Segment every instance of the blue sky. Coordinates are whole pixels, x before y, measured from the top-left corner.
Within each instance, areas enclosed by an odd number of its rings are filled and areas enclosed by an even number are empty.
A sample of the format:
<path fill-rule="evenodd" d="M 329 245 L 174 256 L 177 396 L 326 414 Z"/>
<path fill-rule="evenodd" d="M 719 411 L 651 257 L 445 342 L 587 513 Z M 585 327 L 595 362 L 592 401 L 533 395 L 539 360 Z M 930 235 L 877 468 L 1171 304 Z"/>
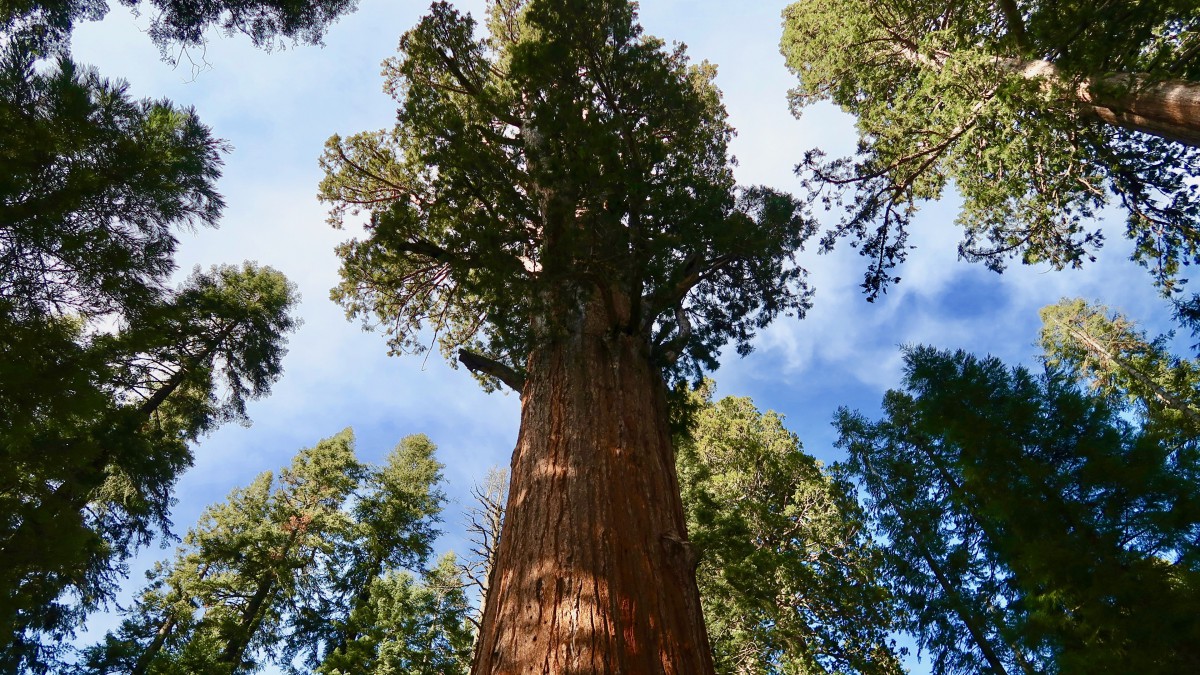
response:
<path fill-rule="evenodd" d="M 220 229 L 184 233 L 178 259 L 181 277 L 194 267 L 252 259 L 284 271 L 301 289 L 303 326 L 291 339 L 283 377 L 270 398 L 250 404 L 251 427 L 225 427 L 197 446 L 195 465 L 178 484 L 174 530 L 182 535 L 204 508 L 263 471 L 284 466 L 296 451 L 349 426 L 356 430 L 360 458 L 378 461 L 404 434 L 427 433 L 438 445 L 451 501 L 445 513 L 443 548 L 464 551 L 460 512 L 472 482 L 482 480 L 489 466 L 507 464 L 516 437 L 519 403 L 515 395 L 484 394 L 464 370 L 451 370 L 439 355 L 387 357 L 383 338 L 346 321 L 342 311 L 327 298 L 339 268 L 332 248 L 354 231 L 335 231 L 325 223 L 326 210 L 315 198 L 322 144 L 329 136 L 391 126 L 396 104 L 382 92 L 378 66 L 429 5 L 415 0 L 363 0 L 358 11 L 333 26 L 323 48 L 301 46 L 268 53 L 252 48 L 245 36 L 214 36 L 206 51 L 189 55 L 204 67 L 168 66 L 144 32 L 148 21 L 118 6 L 105 21 L 80 27 L 72 41 L 75 60 L 96 66 L 104 76 L 127 79 L 133 94 L 194 106 L 216 135 L 233 144 L 219 188 L 229 203 Z M 848 245 L 831 255 L 800 254 L 816 290 L 815 307 L 804 320 L 782 319 L 761 334 L 750 357 L 727 356 L 714 376 L 720 395 L 751 396 L 760 408 L 780 411 L 811 453 L 828 462 L 838 458 L 830 421 L 839 405 L 874 412 L 885 390 L 899 384 L 899 345 L 923 343 L 993 354 L 1011 363 L 1036 364 L 1037 309 L 1068 295 L 1103 300 L 1156 331 L 1168 329 L 1169 311 L 1150 286 L 1148 274 L 1127 260 L 1130 251 L 1119 216 L 1107 225 L 1108 243 L 1093 266 L 1067 271 L 1015 266 L 1002 276 L 956 259 L 955 199 L 923 208 L 910 241 L 916 246 L 900 275 L 904 281 L 872 305 L 859 293 L 864 261 Z M 692 59 L 713 61 L 737 137 L 733 144 L 739 182 L 800 191 L 792 170 L 806 149 L 821 147 L 834 156 L 854 148 L 853 121 L 830 107 L 816 106 L 798 120 L 790 115 L 784 95 L 793 82 L 777 49 L 783 0 L 735 3 L 706 0 L 644 0 L 640 15 L 648 33 L 687 44 Z M 171 551 L 152 547 L 135 560 L 127 594 L 141 585 L 141 571 Z M 94 620 L 93 635 L 112 626 L 111 616 Z M 478 15 L 482 0 L 454 4 Z"/>

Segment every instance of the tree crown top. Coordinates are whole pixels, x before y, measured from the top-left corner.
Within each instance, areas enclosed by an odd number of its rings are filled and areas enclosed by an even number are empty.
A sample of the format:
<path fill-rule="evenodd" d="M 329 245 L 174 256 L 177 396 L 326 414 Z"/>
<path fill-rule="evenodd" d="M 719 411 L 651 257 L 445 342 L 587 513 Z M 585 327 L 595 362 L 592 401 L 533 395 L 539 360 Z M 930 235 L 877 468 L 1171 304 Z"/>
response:
<path fill-rule="evenodd" d="M 781 312 L 804 312 L 810 296 L 792 256 L 813 229 L 794 198 L 763 188 L 736 188 L 726 147 L 732 135 L 710 64 L 690 65 L 682 49 L 643 35 L 632 3 L 615 0 L 490 2 L 487 37 L 477 38 L 475 21 L 442 2 L 400 41 L 401 56 L 384 62 L 387 90 L 401 103 L 395 129 L 330 140 L 322 162 L 327 172 L 320 195 L 333 205 L 331 222 L 339 226 L 348 214 L 368 211 L 367 237 L 341 246 L 343 283 L 333 292 L 349 313 L 386 326 L 393 351 L 421 351 L 428 340 L 419 330 L 431 327 L 446 352 L 465 347 L 517 372 L 534 345 L 570 329 L 582 306 L 603 307 L 603 329 L 643 335 L 669 373 L 697 375 L 702 367 L 714 367 L 717 349 L 731 339 L 746 353 L 750 336 Z"/>

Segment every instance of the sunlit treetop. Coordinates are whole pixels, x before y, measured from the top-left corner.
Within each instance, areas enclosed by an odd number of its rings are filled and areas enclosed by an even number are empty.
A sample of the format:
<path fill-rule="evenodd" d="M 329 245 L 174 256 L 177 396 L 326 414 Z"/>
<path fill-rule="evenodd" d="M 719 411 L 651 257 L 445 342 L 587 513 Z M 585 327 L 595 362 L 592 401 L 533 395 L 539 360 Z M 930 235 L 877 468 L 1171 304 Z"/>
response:
<path fill-rule="evenodd" d="M 681 45 L 673 48 L 640 32 L 633 4 L 616 0 L 489 2 L 486 36 L 476 37 L 476 21 L 441 2 L 400 41 L 400 55 L 385 62 L 386 89 L 401 104 L 394 129 L 331 138 L 321 162 L 327 173 L 319 194 L 331 204 L 333 225 L 362 210 L 370 216 L 365 237 L 341 245 L 343 281 L 333 293 L 350 314 L 387 331 L 392 352 L 423 351 L 435 338 L 448 356 L 461 347 L 460 359 L 476 372 L 519 387 L 527 356 L 538 344 L 584 325 L 645 337 L 653 358 L 673 375 L 692 375 L 714 366 L 719 347 L 732 340 L 744 354 L 755 331 L 783 312 L 804 313 L 810 296 L 792 256 L 814 229 L 796 200 L 765 188 L 736 188 L 726 147 L 732 135 L 710 64 L 689 64 Z"/>
<path fill-rule="evenodd" d="M 848 236 L 871 261 L 863 286 L 872 299 L 895 280 L 894 267 L 906 257 L 909 224 L 919 204 L 940 198 L 952 183 L 964 200 L 956 223 L 964 229 L 959 255 L 1000 271 L 1011 258 L 1071 268 L 1091 259 L 1103 239 L 1094 220 L 1104 206 L 1118 206 L 1127 214 L 1127 236 L 1135 241 L 1134 258 L 1149 268 L 1164 292 L 1177 291 L 1185 266 L 1200 260 L 1200 196 L 1195 185 L 1200 168 L 1200 16 L 1194 0 L 1157 0 L 1139 3 L 1012 0 L 973 3 L 914 0 L 802 0 L 785 9 L 782 49 L 799 82 L 790 97 L 795 111 L 826 99 L 857 117 L 860 141 L 856 156 L 828 162 L 819 150 L 808 153 L 797 170 L 828 207 L 845 207 L 845 215 L 823 240 L 825 248 Z"/>

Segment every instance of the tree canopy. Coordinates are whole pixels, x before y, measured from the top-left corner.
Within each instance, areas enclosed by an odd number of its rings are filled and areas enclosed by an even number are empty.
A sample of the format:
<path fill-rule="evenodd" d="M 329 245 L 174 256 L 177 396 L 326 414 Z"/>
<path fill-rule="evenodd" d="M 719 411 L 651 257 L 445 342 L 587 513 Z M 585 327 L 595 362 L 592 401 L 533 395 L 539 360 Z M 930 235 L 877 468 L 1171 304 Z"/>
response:
<path fill-rule="evenodd" d="M 808 186 L 830 206 L 845 204 L 847 213 L 822 241 L 827 249 L 844 236 L 852 239 L 870 261 L 863 287 L 872 299 L 897 280 L 892 269 L 905 258 L 909 225 L 920 203 L 940 198 L 951 183 L 964 198 L 957 222 L 964 231 L 959 255 L 999 270 L 1014 256 L 1027 263 L 1046 262 L 1058 269 L 1091 260 L 1103 237 L 1092 221 L 1106 205 L 1116 204 L 1127 213 L 1126 235 L 1135 242 L 1134 258 L 1147 267 L 1166 293 L 1179 289 L 1183 267 L 1200 260 L 1200 195 L 1194 178 L 1200 175 L 1200 44 L 1195 3 L 1187 0 L 1138 3 L 1002 0 L 980 3 L 932 3 L 919 0 L 835 0 L 828 2 L 801 0 L 784 12 L 783 52 L 800 83 L 790 96 L 795 113 L 816 101 L 829 100 L 857 118 L 861 146 L 856 157 L 826 161 L 820 151 L 810 151 L 798 168 Z"/>
<path fill-rule="evenodd" d="M 277 271 L 249 264 L 195 272 L 181 288 L 124 320 L 137 321 L 112 332 L 87 332 L 78 317 L 5 318 L 13 330 L 0 339 L 6 357 L 0 387 L 4 423 L 0 427 L 0 445 L 6 458 L 0 471 L 0 500 L 5 516 L 0 527 L 0 623 L 5 629 L 4 657 L 31 667 L 52 658 L 86 613 L 109 600 L 124 570 L 122 562 L 168 527 L 173 485 L 193 459 L 188 443 L 228 421 L 245 422 L 245 401 L 266 395 L 281 373 L 287 335 L 298 323 L 289 315 L 296 301 L 294 287 Z"/>
<path fill-rule="evenodd" d="M 572 307 L 597 293 L 616 314 L 622 331 L 645 336 L 652 343 L 656 362 L 676 373 L 692 375 L 716 366 L 715 353 L 727 340 L 748 352 L 750 335 L 781 312 L 803 313 L 810 296 L 792 256 L 814 229 L 794 198 L 763 188 L 735 188 L 727 153 L 730 130 L 708 64 L 689 65 L 685 54 L 641 33 L 631 3 L 603 0 L 504 2 L 490 2 L 486 36 L 477 37 L 476 21 L 441 2 L 400 42 L 401 55 L 384 63 L 386 89 L 401 103 L 396 128 L 330 139 L 322 161 L 327 173 L 319 194 L 332 205 L 333 224 L 360 210 L 370 215 L 366 236 L 340 246 L 343 281 L 333 295 L 353 315 L 386 331 L 394 352 L 422 351 L 428 342 L 419 329 L 430 328 L 447 356 L 464 347 L 463 362 L 489 380 L 519 384 L 532 346 L 559 332 Z"/>
<path fill-rule="evenodd" d="M 757 333 L 782 314 L 804 315 L 812 295 L 796 255 L 817 230 L 808 204 L 854 202 L 823 245 L 850 236 L 872 260 L 865 287 L 872 298 L 893 283 L 916 207 L 955 186 L 964 194 L 962 255 L 1001 269 L 1011 256 L 1061 267 L 1084 264 L 1103 240 L 1090 222 L 1111 204 L 1124 209 L 1137 255 L 1172 299 L 1200 254 L 1200 41 L 1194 0 L 1134 3 L 997 0 L 976 5 L 899 0 L 806 0 L 788 9 L 784 49 L 800 81 L 795 107 L 827 99 L 859 116 L 860 155 L 846 160 L 805 157 L 808 199 L 734 183 L 729 126 L 713 66 L 641 31 L 636 3 L 623 0 L 488 0 L 479 21 L 437 1 L 383 67 L 387 91 L 399 104 L 395 127 L 328 140 L 320 190 L 334 225 L 365 228 L 339 248 L 342 281 L 332 294 L 350 316 L 385 333 L 393 353 L 440 350 L 484 383 L 521 391 L 522 423 L 511 474 L 480 490 L 478 561 L 434 556 L 443 472 L 427 437 L 406 437 L 379 467 L 358 462 L 348 430 L 322 442 L 211 507 L 121 616 L 125 622 L 71 665 L 72 637 L 89 613 L 110 606 L 133 553 L 169 530 L 174 486 L 200 438 L 227 422 L 249 423 L 247 405 L 277 383 L 298 297 L 279 272 L 253 263 L 200 269 L 175 286 L 175 252 L 184 231 L 216 225 L 224 206 L 216 188 L 227 146 L 187 108 L 134 96 L 66 55 L 71 28 L 109 10 L 101 0 L 17 0 L 0 8 L 0 672 L 243 673 L 273 664 L 288 673 L 465 675 L 477 637 L 476 671 L 660 672 L 699 675 L 718 673 L 901 673 L 893 629 L 912 631 L 939 673 L 1189 672 L 1200 669 L 1200 536 L 1199 367 L 1105 306 L 1069 300 L 1043 311 L 1044 374 L 963 353 L 911 347 L 901 389 L 886 394 L 881 420 L 843 410 L 836 423 L 851 461 L 828 470 L 802 451 L 797 437 L 747 399 L 697 400 L 690 435 L 670 436 L 667 399 L 715 368 L 726 344 L 747 354 Z M 202 44 L 211 29 L 245 33 L 262 48 L 318 38 L 354 0 L 151 0 L 149 34 L 165 53 Z M 1185 321 L 1200 316 L 1200 295 L 1176 308 Z M 481 588 L 489 606 L 475 615 L 468 584 Z"/>
<path fill-rule="evenodd" d="M 224 503 L 211 505 L 185 538 L 172 561 L 158 564 L 148 575 L 150 581 L 117 630 L 109 633 L 103 642 L 85 650 L 75 672 L 80 674 L 123 673 L 134 675 L 248 673 L 272 662 L 290 672 L 438 675 L 463 672 L 472 634 L 465 619 L 468 607 L 452 553 L 426 570 L 437 531 L 433 526 L 445 498 L 440 492 L 441 466 L 433 456 L 435 448 L 425 436 L 407 436 L 380 467 L 363 466 L 355 457 L 353 433 L 348 429 L 298 453 L 289 468 L 260 475 L 249 486 L 235 490 Z"/>
<path fill-rule="evenodd" d="M 76 315 L 88 319 L 115 312 L 133 315 L 155 300 L 173 270 L 178 231 L 199 225 L 214 226 L 225 204 L 215 190 L 224 146 L 191 110 L 178 108 L 169 102 L 132 99 L 124 83 L 108 80 L 64 57 L 44 68 L 36 68 L 33 54 L 10 43 L 0 49 L 0 153 L 5 170 L 0 178 L 0 220 L 4 225 L 0 248 L 0 298 L 9 316 Z"/>
<path fill-rule="evenodd" d="M 202 46 L 208 29 L 216 29 L 227 34 L 242 33 L 249 36 L 255 46 L 267 48 L 292 42 L 319 43 L 323 34 L 336 19 L 356 8 L 358 0 L 206 0 L 195 2 L 184 0 L 151 0 L 149 35 L 168 60 L 177 60 L 170 50 Z M 0 32 L 40 51 L 63 50 L 73 28 L 82 21 L 98 21 L 106 16 L 111 6 L 109 0 L 12 0 L 0 5 Z M 121 5 L 139 9 L 143 0 L 120 0 Z"/>
<path fill-rule="evenodd" d="M 70 59 L 65 45 L 75 21 L 101 19 L 108 4 L 89 0 L 16 1 L 0 6 L 0 307 L 0 450 L 4 459 L 0 479 L 0 636 L 3 668 L 36 671 L 51 669 L 84 616 L 110 600 L 134 550 L 168 531 L 173 484 L 192 459 L 190 443 L 228 421 L 247 422 L 246 401 L 265 395 L 281 374 L 287 334 L 297 327 L 295 288 L 276 270 L 250 263 L 195 271 L 177 290 L 170 287 L 179 232 L 216 224 L 225 203 L 215 189 L 227 146 L 191 111 L 164 100 L 134 99 L 123 82 L 110 80 Z M 208 24 L 244 30 L 263 46 L 277 35 L 314 37 L 346 3 L 332 7 L 271 3 L 180 4 L 160 2 L 151 33 L 159 43 L 197 44 Z"/>
<path fill-rule="evenodd" d="M 923 347 L 907 350 L 904 389 L 886 394 L 883 419 L 875 423 L 844 409 L 837 420 L 842 443 L 868 495 L 868 507 L 887 542 L 896 593 L 912 614 L 911 629 L 933 657 L 935 673 L 999 672 L 1128 672 L 1169 673 L 1195 670 L 1200 657 L 1195 648 L 1200 627 L 1193 610 L 1200 588 L 1196 554 L 1200 531 L 1194 452 L 1181 452 L 1177 440 L 1160 429 L 1131 426 L 1120 403 L 1132 390 L 1115 397 L 1088 394 L 1077 383 L 1078 372 L 1051 369 L 1039 377 L 1022 368 L 1007 368 L 999 360 Z"/>
<path fill-rule="evenodd" d="M 1176 356 L 1168 348 L 1170 335 L 1149 337 L 1125 316 L 1108 308 L 1075 299 L 1062 301 L 1041 310 L 1043 325 L 1040 342 L 1049 364 L 1061 368 L 1099 394 L 1117 399 L 1117 404 L 1130 409 L 1145 427 L 1157 430 L 1167 435 L 1183 438 L 1200 434 L 1200 363 Z"/>
<path fill-rule="evenodd" d="M 685 436 L 677 440 L 679 472 L 690 537 L 698 558 L 697 578 L 718 673 L 749 675 L 840 673 L 870 675 L 897 675 L 903 671 L 888 634 L 899 626 L 894 605 L 886 589 L 880 552 L 874 547 L 852 483 L 829 472 L 803 450 L 796 436 L 785 429 L 779 415 L 759 412 L 749 399 L 729 397 L 713 402 L 707 388 L 692 395 L 698 407 Z"/>

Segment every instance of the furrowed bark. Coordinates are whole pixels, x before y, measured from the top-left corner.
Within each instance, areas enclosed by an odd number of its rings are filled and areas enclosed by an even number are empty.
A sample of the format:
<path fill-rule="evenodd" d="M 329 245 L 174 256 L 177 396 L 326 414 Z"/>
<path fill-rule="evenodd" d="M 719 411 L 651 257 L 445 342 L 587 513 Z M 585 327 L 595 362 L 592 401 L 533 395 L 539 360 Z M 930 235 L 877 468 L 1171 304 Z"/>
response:
<path fill-rule="evenodd" d="M 612 329 L 621 322 L 606 317 L 602 302 L 590 302 L 579 325 L 531 354 L 522 402 L 522 424 L 512 462 L 512 484 L 495 567 L 492 572 L 472 674 L 477 675 L 540 673 L 560 675 L 705 675 L 714 672 L 694 574 L 694 557 L 688 542 L 667 421 L 665 390 L 660 373 L 651 365 L 647 339 Z"/>

